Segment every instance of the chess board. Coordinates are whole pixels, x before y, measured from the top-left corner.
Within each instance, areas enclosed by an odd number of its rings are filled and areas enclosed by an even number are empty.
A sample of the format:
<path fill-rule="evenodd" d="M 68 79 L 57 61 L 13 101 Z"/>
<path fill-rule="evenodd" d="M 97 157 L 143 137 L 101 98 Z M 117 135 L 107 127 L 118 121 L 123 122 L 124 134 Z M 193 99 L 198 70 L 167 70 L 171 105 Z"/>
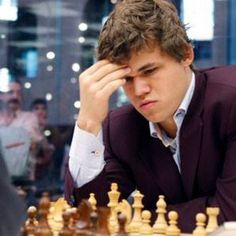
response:
<path fill-rule="evenodd" d="M 167 206 L 163 195 L 160 195 L 157 201 L 157 210 L 156 208 L 157 217 L 153 225 L 150 224 L 151 212 L 147 210 L 143 210 L 142 200 L 143 196 L 138 190 L 134 195 L 134 201 L 131 206 L 126 200 L 118 201 L 120 195 L 117 184 L 113 183 L 111 186 L 111 190 L 108 192 L 109 200 L 107 207 L 97 207 L 96 196 L 91 192 L 89 199 L 83 199 L 76 209 L 68 205 L 64 198 L 60 198 L 55 202 L 51 202 L 48 194 L 44 194 L 40 200 L 38 210 L 33 206 L 29 207 L 27 213 L 28 217 L 22 228 L 21 235 L 50 236 L 60 236 L 93 235 L 97 234 L 102 235 L 114 235 L 118 236 L 133 235 L 167 235 L 183 236 L 192 235 L 196 236 L 201 235 L 207 235 L 218 228 L 217 221 L 217 216 L 219 213 L 219 208 L 207 208 L 208 219 L 208 223 L 206 215 L 202 213 L 197 214 L 196 219 L 196 226 L 192 234 L 184 233 L 178 226 L 178 213 L 173 211 L 167 212 Z"/>

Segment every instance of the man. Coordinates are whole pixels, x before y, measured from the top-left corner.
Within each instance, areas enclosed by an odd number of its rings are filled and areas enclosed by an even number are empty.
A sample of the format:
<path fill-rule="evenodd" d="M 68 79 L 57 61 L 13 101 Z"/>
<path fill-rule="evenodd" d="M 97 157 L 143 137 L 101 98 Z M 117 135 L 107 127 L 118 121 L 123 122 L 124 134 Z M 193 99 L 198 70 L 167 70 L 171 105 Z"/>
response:
<path fill-rule="evenodd" d="M 68 201 L 72 201 L 74 195 L 76 203 L 82 198 L 88 197 L 89 192 L 95 192 L 99 204 L 103 205 L 107 203 L 107 193 L 111 182 L 117 182 L 123 198 L 127 198 L 136 188 L 144 195 L 143 203 L 146 209 L 154 211 L 158 195 L 164 195 L 168 206 L 168 210 L 176 210 L 179 214 L 179 226 L 183 232 L 190 232 L 194 229 L 195 214 L 199 212 L 205 212 L 208 206 L 219 206 L 221 211 L 219 218 L 220 222 L 236 219 L 236 171 L 235 167 L 236 161 L 236 66 L 208 69 L 201 71 L 194 71 L 192 64 L 194 55 L 192 46 L 172 4 L 164 0 L 125 0 L 118 3 L 105 24 L 100 35 L 98 47 L 98 62 L 81 74 L 80 79 L 80 87 L 81 107 L 76 124 L 74 135 L 72 143 L 66 181 L 66 196 Z M 111 94 L 122 86 L 132 105 L 125 106 L 108 114 L 108 101 Z M 104 145 L 99 139 L 103 131 Z"/>
<path fill-rule="evenodd" d="M 37 116 L 41 133 L 44 137 L 40 144 L 39 148 L 35 154 L 36 157 L 35 174 L 36 185 L 39 190 L 52 189 L 53 187 L 61 191 L 62 179 L 64 180 L 64 176 L 62 178 L 62 172 L 64 174 L 64 156 L 67 157 L 66 152 L 67 154 L 65 143 L 70 143 L 69 138 L 71 141 L 71 137 L 74 130 L 70 127 L 69 129 L 62 127 L 50 126 L 47 124 L 48 110 L 47 101 L 42 98 L 37 98 L 32 101 L 30 108 L 35 115 Z M 47 129 L 50 133 L 50 135 L 46 137 L 44 133 Z"/>
<path fill-rule="evenodd" d="M 5 94 L 4 99 L 5 105 L 3 110 L 0 114 L 0 138 L 1 150 L 9 172 L 13 179 L 17 181 L 20 179 L 29 180 L 34 180 L 33 172 L 34 174 L 33 166 L 34 160 L 31 158 L 37 148 L 37 144 L 42 140 L 42 136 L 40 132 L 37 117 L 31 112 L 26 112 L 21 110 L 22 97 L 21 90 L 22 89 L 21 84 L 17 81 L 11 81 L 9 84 L 9 91 Z"/>
<path fill-rule="evenodd" d="M 51 145 L 44 134 L 45 131 L 47 127 L 47 121 L 48 113 L 47 102 L 45 99 L 41 98 L 37 98 L 32 102 L 30 107 L 32 111 L 36 116 L 38 120 L 39 125 L 41 134 L 43 138 L 35 154 L 36 163 L 35 164 L 35 182 L 38 190 L 44 191 L 49 188 L 50 184 L 51 174 L 50 175 L 52 161 L 53 157 L 54 147 L 52 144 Z"/>
<path fill-rule="evenodd" d="M 45 129 L 47 124 L 48 112 L 47 101 L 45 99 L 41 98 L 36 98 L 31 104 L 30 109 L 31 107 L 32 113 L 33 111 L 38 119 L 39 126 L 42 133 Z"/>

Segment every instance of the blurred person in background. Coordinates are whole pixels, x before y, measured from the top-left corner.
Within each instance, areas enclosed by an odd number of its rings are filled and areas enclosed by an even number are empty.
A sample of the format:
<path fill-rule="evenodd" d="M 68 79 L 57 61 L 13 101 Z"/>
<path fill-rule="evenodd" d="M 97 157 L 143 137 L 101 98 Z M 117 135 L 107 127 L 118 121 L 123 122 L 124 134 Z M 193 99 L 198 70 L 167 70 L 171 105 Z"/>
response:
<path fill-rule="evenodd" d="M 22 87 L 19 81 L 9 81 L 9 88 L 7 92 L 1 96 L 3 105 L 0 114 L 0 148 L 8 170 L 14 184 L 23 186 L 31 192 L 35 177 L 34 174 L 35 159 L 34 157 L 39 145 L 43 138 L 42 134 L 40 131 L 38 122 L 37 118 L 34 113 L 30 112 L 22 111 Z"/>
<path fill-rule="evenodd" d="M 64 163 L 65 159 L 68 155 L 68 144 L 70 143 L 73 130 L 73 127 L 53 125 L 48 125 L 48 106 L 47 101 L 43 98 L 37 98 L 31 102 L 30 110 L 37 116 L 41 133 L 44 139 L 40 143 L 40 147 L 35 155 L 36 159 L 35 172 L 35 183 L 37 188 L 39 192 L 47 190 L 51 192 L 51 194 L 61 194 L 63 191 L 64 167 Z"/>
<path fill-rule="evenodd" d="M 31 110 L 37 117 L 40 129 L 41 133 L 42 132 L 45 130 L 47 123 L 48 114 L 48 110 L 47 101 L 43 98 L 35 98 L 31 104 L 30 108 Z"/>
<path fill-rule="evenodd" d="M 39 191 L 42 190 L 42 191 L 49 190 L 49 188 L 51 181 L 52 176 L 51 175 L 52 162 L 54 150 L 55 149 L 53 144 L 51 144 L 47 138 L 46 133 L 47 125 L 48 111 L 47 102 L 45 99 L 41 98 L 36 98 L 31 104 L 31 110 L 36 116 L 38 118 L 38 122 L 41 134 L 43 137 L 42 141 L 40 142 L 40 146 L 37 151 L 35 155 L 36 162 L 35 165 L 35 183 Z"/>

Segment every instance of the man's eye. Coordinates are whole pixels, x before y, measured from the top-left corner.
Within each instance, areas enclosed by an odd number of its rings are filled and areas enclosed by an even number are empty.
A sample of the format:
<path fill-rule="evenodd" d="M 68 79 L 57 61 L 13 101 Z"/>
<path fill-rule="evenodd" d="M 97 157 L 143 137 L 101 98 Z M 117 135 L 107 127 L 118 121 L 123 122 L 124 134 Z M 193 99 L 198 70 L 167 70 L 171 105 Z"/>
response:
<path fill-rule="evenodd" d="M 149 75 L 156 71 L 157 68 L 154 68 L 150 69 L 143 71 L 144 76 L 145 75 Z"/>
<path fill-rule="evenodd" d="M 133 77 L 130 76 L 126 76 L 125 78 L 126 82 L 128 82 L 132 81 Z"/>

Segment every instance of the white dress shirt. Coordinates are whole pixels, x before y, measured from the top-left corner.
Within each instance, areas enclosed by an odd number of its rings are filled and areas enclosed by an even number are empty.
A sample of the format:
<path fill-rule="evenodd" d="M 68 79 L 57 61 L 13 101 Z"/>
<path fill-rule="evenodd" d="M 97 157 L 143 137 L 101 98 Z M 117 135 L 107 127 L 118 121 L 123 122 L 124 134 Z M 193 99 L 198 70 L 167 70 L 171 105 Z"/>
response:
<path fill-rule="evenodd" d="M 42 134 L 41 134 L 38 122 L 38 120 L 35 114 L 31 112 L 29 112 L 18 110 L 10 120 L 9 122 L 9 118 L 5 112 L 0 112 L 0 128 L 1 126 L 14 127 L 23 127 L 29 134 L 33 142 L 40 142 L 43 138 Z"/>
<path fill-rule="evenodd" d="M 80 187 L 94 179 L 102 170 L 105 164 L 103 156 L 104 152 L 104 146 L 102 140 L 102 129 L 97 136 L 94 135 L 81 129 L 75 124 L 75 127 L 71 145 L 69 156 L 70 156 L 69 161 L 69 169 L 72 176 L 75 182 L 77 187 Z"/>
<path fill-rule="evenodd" d="M 99 175 L 104 167 L 105 163 L 104 158 L 104 146 L 102 140 L 102 129 L 97 136 L 80 129 L 76 124 L 75 126 L 73 137 L 70 151 L 69 168 L 70 172 L 77 187 L 81 187 L 92 180 L 98 175 Z M 195 84 L 195 76 L 192 72 L 192 78 L 188 89 L 179 107 L 174 115 L 174 120 L 177 126 L 177 130 L 176 137 L 172 139 L 156 124 L 149 122 L 151 136 L 155 138 L 159 138 L 166 147 L 170 147 L 175 162 L 181 174 L 180 162 L 179 141 L 179 134 L 182 123 L 185 116 L 194 92 Z"/>

